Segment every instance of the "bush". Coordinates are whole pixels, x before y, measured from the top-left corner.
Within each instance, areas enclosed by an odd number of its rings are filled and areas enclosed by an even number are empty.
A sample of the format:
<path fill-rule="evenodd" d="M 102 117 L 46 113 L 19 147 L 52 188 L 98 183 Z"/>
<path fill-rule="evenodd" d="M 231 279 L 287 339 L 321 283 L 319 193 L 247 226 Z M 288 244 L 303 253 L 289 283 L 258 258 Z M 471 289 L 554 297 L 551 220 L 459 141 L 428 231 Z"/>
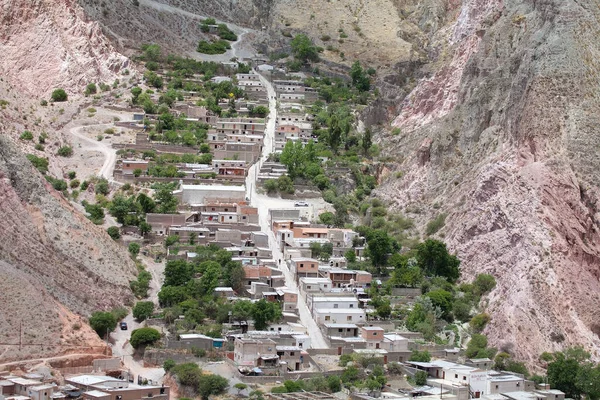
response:
<path fill-rule="evenodd" d="M 409 361 L 423 362 L 428 362 L 431 360 L 431 356 L 429 352 L 427 351 L 422 351 L 414 350 L 411 355 L 409 359 Z"/>
<path fill-rule="evenodd" d="M 113 240 L 117 240 L 121 237 L 119 229 L 117 226 L 112 226 L 108 228 L 107 227 L 107 232 L 109 235 Z"/>
<path fill-rule="evenodd" d="M 218 27 L 218 31 L 217 33 L 220 38 L 223 39 L 230 41 L 236 41 L 237 37 L 234 32 L 229 29 L 226 24 L 219 24 Z"/>
<path fill-rule="evenodd" d="M 197 51 L 201 53 L 210 55 L 217 54 L 224 54 L 227 50 L 231 48 L 230 44 L 224 40 L 220 40 L 212 42 L 207 41 L 203 40 L 199 42 L 197 47 Z"/>
<path fill-rule="evenodd" d="M 133 309 L 133 317 L 139 321 L 143 321 L 148 318 L 151 317 L 154 311 L 154 303 L 151 301 L 140 301 L 142 302 L 137 302 Z"/>
<path fill-rule="evenodd" d="M 29 141 L 33 140 L 33 133 L 27 130 L 20 135 L 20 139 Z"/>
<path fill-rule="evenodd" d="M 267 190 L 267 193 L 271 194 L 272 193 L 276 193 L 278 189 L 278 185 L 276 180 L 274 179 L 267 179 L 269 180 L 265 181 L 264 186 L 265 190 Z"/>
<path fill-rule="evenodd" d="M 68 97 L 68 96 L 64 89 L 62 89 L 58 88 L 60 89 L 56 89 L 52 92 L 51 99 L 55 102 L 62 102 L 67 101 Z"/>
<path fill-rule="evenodd" d="M 95 186 L 95 193 L 98 194 L 104 195 L 108 195 L 109 191 L 109 185 L 107 180 L 105 179 L 101 179 Z"/>
<path fill-rule="evenodd" d="M 442 213 L 443 214 L 440 214 L 434 219 L 427 224 L 426 229 L 426 234 L 428 235 L 432 235 L 438 232 L 445 224 L 446 214 Z"/>
<path fill-rule="evenodd" d="M 90 325 L 102 339 L 106 334 L 114 330 L 117 324 L 117 320 L 114 315 L 110 312 L 94 312 L 89 320 Z"/>
<path fill-rule="evenodd" d="M 130 340 L 130 344 L 136 349 L 149 345 L 153 344 L 159 340 L 161 336 L 159 331 L 153 328 L 140 328 L 132 331 Z"/>
<path fill-rule="evenodd" d="M 133 257 L 136 257 L 139 253 L 140 249 L 140 245 L 138 243 L 134 242 L 133 242 L 128 245 L 128 250 Z"/>
<path fill-rule="evenodd" d="M 88 96 L 92 94 L 96 94 L 97 92 L 97 88 L 95 84 L 96 83 L 89 83 L 86 87 L 85 92 L 84 92 L 86 96 Z"/>
<path fill-rule="evenodd" d="M 67 185 L 66 181 L 59 179 L 53 179 L 51 182 L 52 185 L 54 189 L 61 192 L 67 189 L 68 185 Z"/>
<path fill-rule="evenodd" d="M 476 332 L 478 333 L 482 331 L 490 320 L 491 320 L 490 316 L 486 313 L 483 313 L 476 315 L 471 319 L 470 324 L 471 328 Z"/>
<path fill-rule="evenodd" d="M 171 235 L 167 237 L 165 241 L 165 246 L 168 247 L 169 247 L 178 242 L 179 242 L 179 236 L 177 235 Z"/>
<path fill-rule="evenodd" d="M 176 362 L 175 361 L 171 359 L 166 359 L 163 364 L 163 369 L 166 371 L 164 372 L 169 372 L 172 368 L 176 366 Z"/>
<path fill-rule="evenodd" d="M 69 171 L 67 174 L 68 178 L 71 179 L 71 180 L 76 178 L 76 172 L 74 171 Z"/>
<path fill-rule="evenodd" d="M 63 146 L 59 148 L 57 152 L 57 155 L 63 157 L 71 157 L 73 154 L 73 150 L 71 146 Z"/>
<path fill-rule="evenodd" d="M 40 105 L 45 107 L 45 106 L 49 105 L 48 104 L 47 100 L 44 99 L 40 101 Z"/>
<path fill-rule="evenodd" d="M 481 296 L 487 293 L 493 289 L 496 285 L 495 279 L 492 275 L 486 274 L 479 274 L 473 283 L 474 291 L 475 295 Z"/>
<path fill-rule="evenodd" d="M 425 371 L 417 371 L 414 376 L 414 379 L 415 385 L 420 386 L 422 386 L 426 384 L 428 375 L 427 374 Z"/>

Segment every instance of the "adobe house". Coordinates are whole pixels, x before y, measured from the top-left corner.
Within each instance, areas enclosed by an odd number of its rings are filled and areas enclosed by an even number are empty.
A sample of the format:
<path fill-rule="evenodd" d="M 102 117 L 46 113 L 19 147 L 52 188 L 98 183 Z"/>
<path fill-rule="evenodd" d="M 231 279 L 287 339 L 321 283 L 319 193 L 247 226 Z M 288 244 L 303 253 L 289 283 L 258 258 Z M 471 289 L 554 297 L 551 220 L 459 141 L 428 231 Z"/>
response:
<path fill-rule="evenodd" d="M 143 173 L 147 173 L 148 169 L 149 162 L 142 160 L 123 160 L 121 167 L 123 175 L 133 175 L 135 170 L 140 169 Z"/>
<path fill-rule="evenodd" d="M 384 338 L 384 329 L 380 327 L 362 327 L 361 332 L 361 337 L 367 341 L 367 348 L 373 348 L 377 349 L 381 348 L 381 344 Z"/>

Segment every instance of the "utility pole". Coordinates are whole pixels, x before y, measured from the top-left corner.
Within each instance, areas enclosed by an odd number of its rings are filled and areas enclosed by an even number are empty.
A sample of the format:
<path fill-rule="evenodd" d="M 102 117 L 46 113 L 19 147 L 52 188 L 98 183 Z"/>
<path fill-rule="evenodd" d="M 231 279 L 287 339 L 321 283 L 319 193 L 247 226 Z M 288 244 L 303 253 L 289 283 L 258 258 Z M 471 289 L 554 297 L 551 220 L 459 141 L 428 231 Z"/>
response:
<path fill-rule="evenodd" d="M 20 321 L 19 339 L 19 353 L 22 349 L 22 321 Z"/>

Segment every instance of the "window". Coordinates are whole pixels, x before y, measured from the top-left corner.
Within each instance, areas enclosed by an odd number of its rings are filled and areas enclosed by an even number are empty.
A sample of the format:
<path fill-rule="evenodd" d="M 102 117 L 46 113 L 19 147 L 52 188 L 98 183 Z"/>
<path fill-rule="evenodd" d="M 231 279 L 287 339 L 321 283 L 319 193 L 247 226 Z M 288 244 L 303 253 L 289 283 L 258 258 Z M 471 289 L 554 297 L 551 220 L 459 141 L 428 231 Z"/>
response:
<path fill-rule="evenodd" d="M 352 316 L 347 316 L 347 321 L 352 321 Z"/>
<path fill-rule="evenodd" d="M 377 332 L 373 332 L 373 336 L 377 336 Z"/>
<path fill-rule="evenodd" d="M 312 288 L 311 287 L 311 286 L 307 286 L 307 290 Z"/>
<path fill-rule="evenodd" d="M 338 307 L 338 304 L 334 304 L 333 307 L 335 309 L 339 308 Z"/>
<path fill-rule="evenodd" d="M 458 374 L 455 374 L 455 379 L 458 379 Z"/>
<path fill-rule="evenodd" d="M 325 316 L 325 321 L 330 321 L 330 316 Z"/>
<path fill-rule="evenodd" d="M 343 330 L 344 329 L 340 328 L 339 327 L 338 332 L 343 332 Z"/>
<path fill-rule="evenodd" d="M 300 268 L 303 268 L 304 266 L 304 265 L 302 262 L 300 265 Z"/>
<path fill-rule="evenodd" d="M 463 380 L 465 380 L 466 382 L 467 377 L 465 376 L 463 376 Z"/>
<path fill-rule="evenodd" d="M 353 308 L 354 306 L 354 304 L 350 304 L 349 307 L 349 308 Z"/>
<path fill-rule="evenodd" d="M 294 356 L 295 354 L 296 353 L 292 351 L 291 353 L 290 351 L 290 356 Z"/>

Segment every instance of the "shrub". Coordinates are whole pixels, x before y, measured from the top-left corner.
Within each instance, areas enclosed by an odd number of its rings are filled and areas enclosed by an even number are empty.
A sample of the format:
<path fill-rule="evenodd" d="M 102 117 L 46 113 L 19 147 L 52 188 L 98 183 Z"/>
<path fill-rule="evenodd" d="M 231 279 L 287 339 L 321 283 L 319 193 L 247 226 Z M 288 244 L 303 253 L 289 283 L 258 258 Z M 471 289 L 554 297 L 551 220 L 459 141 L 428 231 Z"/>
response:
<path fill-rule="evenodd" d="M 330 35 L 322 35 L 320 39 L 325 42 L 330 40 L 331 39 Z"/>
<path fill-rule="evenodd" d="M 37 144 L 34 146 L 35 150 L 41 151 L 45 151 L 43 150 L 45 149 L 43 145 L 38 143 L 39 144 Z"/>
<path fill-rule="evenodd" d="M 160 335 L 159 331 L 153 328 L 140 328 L 132 331 L 130 340 L 130 344 L 136 349 L 149 345 L 153 344 L 160 339 L 161 335 Z"/>
<path fill-rule="evenodd" d="M 109 192 L 109 188 L 108 181 L 105 179 L 101 179 L 95 186 L 95 192 L 96 194 L 107 195 Z"/>
<path fill-rule="evenodd" d="M 97 88 L 95 84 L 96 83 L 89 83 L 86 87 L 85 92 L 84 92 L 86 96 L 88 96 L 92 94 L 96 94 L 97 92 Z"/>
<path fill-rule="evenodd" d="M 139 177 L 142 173 L 143 172 L 142 169 L 141 169 L 138 168 L 134 169 L 133 173 L 134 177 Z"/>
<path fill-rule="evenodd" d="M 133 242 L 129 244 L 128 249 L 130 253 L 133 257 L 136 257 L 139 253 L 140 249 L 140 245 L 137 243 Z"/>
<path fill-rule="evenodd" d="M 444 213 L 440 214 L 434 219 L 427 224 L 426 229 L 426 234 L 428 235 L 432 235 L 439 231 L 445 224 L 446 215 L 447 214 Z"/>
<path fill-rule="evenodd" d="M 230 44 L 224 40 L 220 40 L 212 42 L 207 41 L 203 40 L 199 42 L 197 47 L 197 51 L 201 53 L 210 55 L 217 54 L 224 54 L 227 50 L 231 48 Z"/>
<path fill-rule="evenodd" d="M 267 190 L 267 193 L 276 193 L 278 189 L 278 185 L 276 180 L 274 179 L 268 179 L 264 184 L 265 190 Z"/>
<path fill-rule="evenodd" d="M 491 317 L 486 313 L 480 313 L 482 314 L 475 315 L 471 320 L 469 324 L 474 331 L 478 333 L 482 331 L 490 320 L 491 320 Z"/>
<path fill-rule="evenodd" d="M 112 226 L 108 228 L 107 227 L 107 232 L 109 235 L 113 240 L 117 240 L 121 237 L 119 229 L 117 226 Z"/>
<path fill-rule="evenodd" d="M 73 189 L 74 189 L 80 186 L 80 181 L 76 179 L 74 179 L 70 181 L 69 186 Z"/>
<path fill-rule="evenodd" d="M 49 105 L 48 104 L 47 100 L 43 99 L 40 101 L 40 105 L 45 107 L 45 106 Z"/>
<path fill-rule="evenodd" d="M 83 191 L 87 190 L 87 189 L 89 186 L 89 182 L 84 180 L 81 184 L 80 189 Z"/>
<path fill-rule="evenodd" d="M 426 384 L 427 382 L 427 376 L 428 378 L 427 372 L 423 371 L 417 371 L 414 376 L 414 379 L 415 385 L 420 386 L 422 386 Z"/>
<path fill-rule="evenodd" d="M 60 89 L 56 89 L 52 92 L 51 99 L 55 102 L 62 102 L 67 101 L 68 97 L 67 93 L 64 89 L 58 88 Z"/>
<path fill-rule="evenodd" d="M 427 351 L 422 351 L 414 350 L 411 355 L 409 361 L 425 362 L 429 362 L 431 360 L 431 356 L 429 352 Z"/>
<path fill-rule="evenodd" d="M 151 301 L 140 301 L 142 302 L 137 302 L 133 309 L 133 317 L 140 321 L 142 321 L 152 316 L 152 314 L 154 311 L 154 303 Z"/>
<path fill-rule="evenodd" d="M 68 185 L 67 185 L 66 181 L 65 181 L 61 179 L 53 179 L 52 178 L 51 183 L 54 189 L 61 192 L 67 189 Z"/>
<path fill-rule="evenodd" d="M 487 293 L 496 287 L 496 283 L 495 278 L 489 274 L 479 274 L 473 283 L 474 291 L 476 295 L 480 296 Z"/>
<path fill-rule="evenodd" d="M 165 246 L 168 247 L 169 247 L 178 242 L 179 242 L 179 236 L 177 235 L 171 235 L 167 237 L 165 241 Z"/>
<path fill-rule="evenodd" d="M 115 329 L 117 324 L 117 320 L 114 315 L 110 312 L 94 312 L 89 320 L 90 325 L 99 336 L 102 337 L 106 336 L 107 333 Z"/>
<path fill-rule="evenodd" d="M 220 38 L 223 39 L 230 41 L 236 41 L 237 39 L 237 35 L 232 31 L 228 28 L 226 24 L 219 24 L 217 33 Z"/>
<path fill-rule="evenodd" d="M 166 359 L 163 364 L 163 369 L 166 371 L 164 372 L 169 372 L 172 368 L 176 366 L 176 362 L 175 361 L 171 359 Z"/>
<path fill-rule="evenodd" d="M 33 133 L 27 130 L 20 135 L 20 139 L 29 141 L 33 140 Z"/>
<path fill-rule="evenodd" d="M 76 177 L 76 172 L 74 171 L 69 171 L 67 174 L 68 178 L 71 180 L 75 179 Z"/>
<path fill-rule="evenodd" d="M 57 154 L 58 155 L 62 157 L 71 157 L 73 154 L 73 150 L 71 146 L 63 146 L 58 149 Z"/>

